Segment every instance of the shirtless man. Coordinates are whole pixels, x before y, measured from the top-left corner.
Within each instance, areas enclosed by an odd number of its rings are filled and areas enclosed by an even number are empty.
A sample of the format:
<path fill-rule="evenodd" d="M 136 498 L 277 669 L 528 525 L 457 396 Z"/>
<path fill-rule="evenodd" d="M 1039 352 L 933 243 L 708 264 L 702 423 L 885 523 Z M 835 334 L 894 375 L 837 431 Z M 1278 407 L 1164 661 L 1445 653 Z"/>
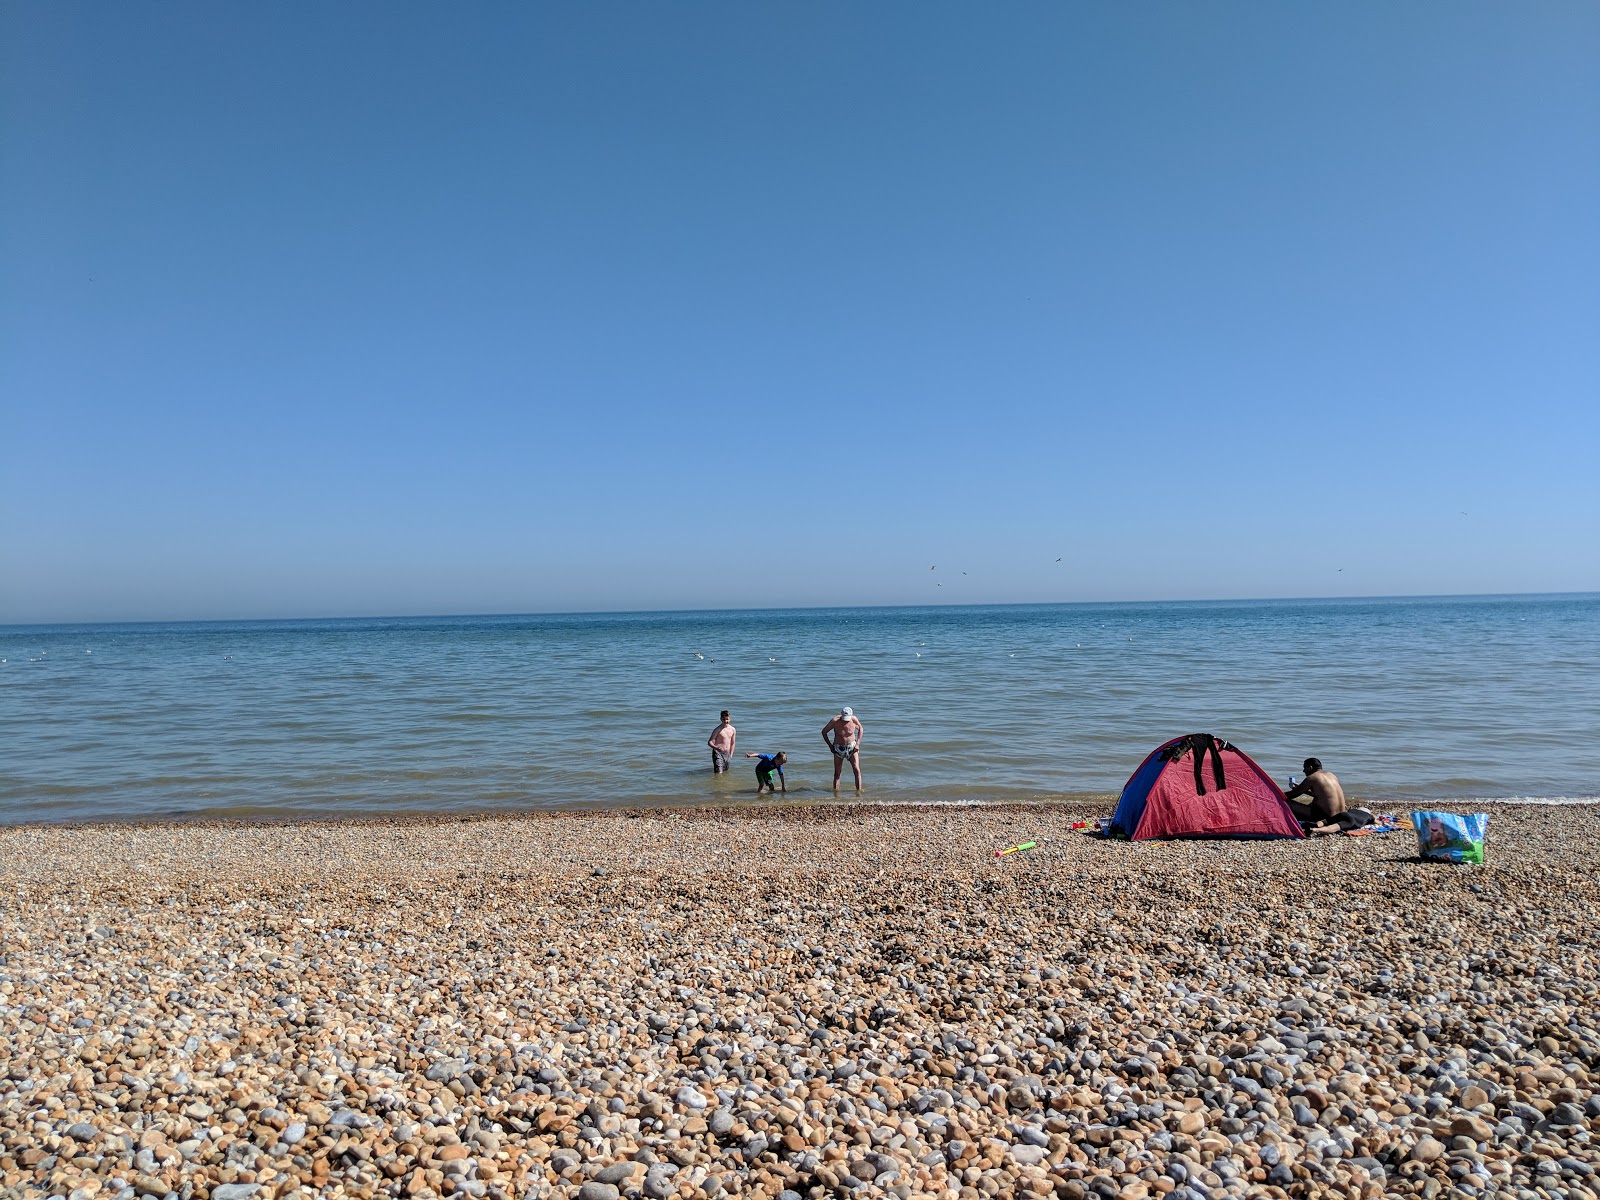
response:
<path fill-rule="evenodd" d="M 1303 764 L 1305 778 L 1286 793 L 1291 808 L 1302 823 L 1320 823 L 1330 821 L 1346 812 L 1348 804 L 1339 781 L 1332 773 L 1324 769 L 1318 758 L 1307 758 Z M 1310 803 L 1299 802 L 1296 798 L 1303 795 L 1311 797 Z"/>
<path fill-rule="evenodd" d="M 861 792 L 862 780 L 859 758 L 859 747 L 863 738 L 863 727 L 848 705 L 822 729 L 822 736 L 834 757 L 833 790 L 837 791 L 844 763 L 848 761 L 852 768 L 857 792 Z"/>
<path fill-rule="evenodd" d="M 720 723 L 710 736 L 707 743 L 712 752 L 713 774 L 720 774 L 730 770 L 736 741 L 736 729 L 732 724 L 729 710 L 722 710 L 720 714 Z"/>

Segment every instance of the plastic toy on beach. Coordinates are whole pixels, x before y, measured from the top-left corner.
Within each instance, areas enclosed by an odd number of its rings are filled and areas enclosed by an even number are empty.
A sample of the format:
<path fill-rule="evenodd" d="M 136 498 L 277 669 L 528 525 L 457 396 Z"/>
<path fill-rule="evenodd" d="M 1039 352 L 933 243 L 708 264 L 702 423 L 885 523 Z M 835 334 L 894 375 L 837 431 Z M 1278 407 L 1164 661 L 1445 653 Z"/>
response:
<path fill-rule="evenodd" d="M 994 858 L 999 859 L 1009 855 L 1036 848 L 1037 843 L 1033 841 L 1028 841 L 1000 850 L 994 851 Z"/>

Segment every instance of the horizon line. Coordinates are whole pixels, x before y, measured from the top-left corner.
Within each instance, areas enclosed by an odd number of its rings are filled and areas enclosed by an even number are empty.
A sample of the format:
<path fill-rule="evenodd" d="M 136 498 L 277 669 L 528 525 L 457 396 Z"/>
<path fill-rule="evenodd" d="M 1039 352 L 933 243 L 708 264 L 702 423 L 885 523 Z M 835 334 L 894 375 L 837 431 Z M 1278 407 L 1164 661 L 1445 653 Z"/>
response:
<path fill-rule="evenodd" d="M 1359 596 L 1288 596 L 1056 601 L 1015 601 L 974 603 L 942 602 L 933 603 L 784 605 L 710 608 L 698 607 L 634 609 L 603 609 L 530 610 L 491 612 L 356 614 L 306 616 L 145 618 L 80 621 L 45 621 L 0 623 L 0 631 L 140 625 L 302 623 L 348 621 L 413 621 L 538 617 L 594 616 L 632 616 L 746 613 L 802 611 L 807 612 L 946 608 L 961 609 L 1036 607 L 1082 607 L 1116 605 L 1247 604 L 1298 602 L 1309 603 L 1342 603 L 1382 601 L 1521 599 L 1600 596 L 1600 591 L 1525 592 L 1378 594 Z"/>

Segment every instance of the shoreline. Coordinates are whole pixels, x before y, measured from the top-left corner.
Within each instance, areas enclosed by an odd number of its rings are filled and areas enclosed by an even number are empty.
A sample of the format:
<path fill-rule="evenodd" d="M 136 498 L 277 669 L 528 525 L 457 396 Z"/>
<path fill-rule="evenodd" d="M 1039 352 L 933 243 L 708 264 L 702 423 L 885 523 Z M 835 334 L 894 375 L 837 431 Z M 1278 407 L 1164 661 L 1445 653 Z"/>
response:
<path fill-rule="evenodd" d="M 29 829 L 114 829 L 132 826 L 152 826 L 240 828 L 318 825 L 337 826 L 447 824 L 469 821 L 512 821 L 558 817 L 648 814 L 737 818 L 801 812 L 823 816 L 840 812 L 980 810 L 993 811 L 1069 810 L 1080 815 L 1111 816 L 1118 800 L 1118 793 L 1080 793 L 1023 799 L 1009 797 L 949 800 L 909 799 L 866 800 L 843 793 L 837 798 L 749 799 L 743 802 L 688 800 L 678 803 L 643 802 L 635 804 L 604 802 L 509 809 L 485 808 L 373 811 L 342 814 L 295 810 L 278 814 L 266 809 L 250 815 L 215 810 L 70 817 L 59 820 L 0 821 L 0 831 Z M 1402 815 L 1412 810 L 1469 811 L 1481 806 L 1493 809 L 1576 809 L 1600 807 L 1600 796 L 1520 796 L 1381 801 L 1352 796 L 1351 805 Z"/>
<path fill-rule="evenodd" d="M 1595 1195 L 1600 1153 L 1600 885 L 1600 810 L 1519 806 L 1494 813 L 1483 867 L 1419 863 L 1411 832 L 1290 842 L 1104 842 L 1070 830 L 1105 804 L 911 807 L 839 803 L 350 821 L 9 826 L 0 835 L 0 1194 L 98 1199 L 287 1200 L 348 1196 L 717 1200 L 721 1197 L 1119 1197 Z M 1029 838 L 1040 847 L 996 862 L 993 850 Z"/>

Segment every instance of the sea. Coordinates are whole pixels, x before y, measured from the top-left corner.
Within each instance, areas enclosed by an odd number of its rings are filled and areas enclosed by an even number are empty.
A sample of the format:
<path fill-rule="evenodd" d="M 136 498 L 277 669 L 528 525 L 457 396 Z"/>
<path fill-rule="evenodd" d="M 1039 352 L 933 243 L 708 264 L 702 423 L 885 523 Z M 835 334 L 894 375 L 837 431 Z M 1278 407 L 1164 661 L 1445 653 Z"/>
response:
<path fill-rule="evenodd" d="M 1357 796 L 1379 806 L 1594 802 L 1600 795 L 1600 595 L 816 609 L 30 626 L 0 626 L 0 823 L 182 818 L 276 819 L 502 812 L 589 807 L 831 802 L 831 759 L 820 730 L 846 704 L 862 720 L 865 802 L 966 804 L 1114 796 L 1150 750 L 1179 733 L 1210 732 L 1234 742 L 1283 784 L 1315 755 Z M 751 752 L 789 754 L 787 797 L 757 801 Z M 736 770 L 713 777 L 706 740 L 726 707 L 738 731 Z M 855 800 L 847 768 L 842 801 Z"/>

